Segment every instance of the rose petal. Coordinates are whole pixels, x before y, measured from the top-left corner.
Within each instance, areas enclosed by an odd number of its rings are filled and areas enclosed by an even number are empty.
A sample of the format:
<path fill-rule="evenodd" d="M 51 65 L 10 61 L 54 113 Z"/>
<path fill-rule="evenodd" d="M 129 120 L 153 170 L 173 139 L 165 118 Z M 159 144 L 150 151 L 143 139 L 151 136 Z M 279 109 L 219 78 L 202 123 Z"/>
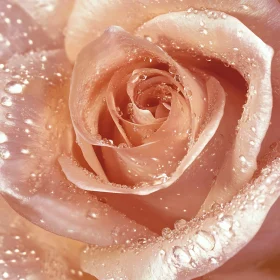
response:
<path fill-rule="evenodd" d="M 137 244 L 133 243 L 129 245 L 115 246 L 108 248 L 90 248 L 84 252 L 82 259 L 82 266 L 84 270 L 100 278 L 109 277 L 113 277 L 117 278 L 126 277 L 130 279 L 162 279 L 160 280 L 169 279 L 191 279 L 205 274 L 223 264 L 234 255 L 249 242 L 260 228 L 268 212 L 280 195 L 280 159 L 278 158 L 269 166 L 265 168 L 259 178 L 255 180 L 253 184 L 248 185 L 235 196 L 230 203 L 226 204 L 222 209 L 217 209 L 200 218 L 187 223 L 173 231 L 164 233 L 164 237 L 147 240 L 145 244 Z M 102 263 L 106 263 L 106 268 L 102 267 Z"/>
<path fill-rule="evenodd" d="M 53 48 L 53 43 L 48 36 L 42 29 L 22 8 L 15 4 L 11 1 L 1 1 L 0 5 L 0 9 L 3 14 L 0 18 L 0 63 L 3 63 L 10 58 L 13 54 L 17 53 L 21 54 L 33 50 Z"/>
<path fill-rule="evenodd" d="M 178 178 L 200 153 L 215 133 L 222 117 L 225 100 L 225 94 L 219 83 L 213 78 L 207 79 L 205 88 L 208 94 L 208 104 L 204 99 L 205 94 L 204 89 L 199 82 L 194 80 L 190 71 L 181 67 L 157 46 L 143 39 L 135 37 L 116 27 L 112 27 L 99 38 L 86 47 L 80 54 L 75 66 L 72 81 L 70 100 L 70 112 L 75 129 L 84 140 L 93 145 L 101 146 L 106 173 L 110 181 L 127 185 L 133 185 L 138 182 L 144 182 L 145 186 L 141 185 L 132 189 L 111 184 L 103 183 L 75 164 L 70 167 L 72 161 L 65 159 L 60 160 L 64 171 L 69 180 L 83 189 L 88 190 L 137 194 L 148 194 L 166 187 L 175 182 Z M 176 98 L 171 106 L 170 116 L 162 126 L 162 132 L 160 129 L 150 137 L 147 144 L 131 149 L 120 149 L 96 140 L 98 129 L 102 126 L 98 123 L 101 118 L 101 112 L 106 110 L 101 100 L 105 97 L 106 83 L 112 76 L 113 71 L 130 63 L 128 70 L 139 65 L 142 56 L 151 58 L 155 66 L 156 60 L 171 66 L 174 73 L 178 72 L 184 87 L 188 86 L 189 90 L 195 93 L 190 101 L 190 107 L 196 117 L 190 118 L 187 105 L 184 105 L 183 96 L 181 101 L 176 103 Z M 205 128 L 201 132 L 196 142 L 188 153 L 184 147 L 187 143 L 190 119 L 192 120 L 192 126 L 193 138 L 197 137 L 199 125 L 203 120 Z M 120 126 L 117 114 L 112 114 L 112 118 L 124 139 L 129 140 L 124 130 Z M 172 166 L 164 165 L 167 161 L 180 162 L 177 168 L 172 162 Z M 109 111 L 114 109 L 113 99 L 109 99 Z M 165 134 L 170 134 L 171 130 L 173 136 L 172 141 L 166 138 Z M 203 109 L 208 106 L 207 117 Z M 159 169 L 158 163 L 161 162 L 164 168 Z M 112 54 L 112 59 L 108 59 L 108 52 Z M 127 93 L 132 97 L 132 91 Z M 100 88 L 104 88 L 100 94 Z M 171 150 L 166 149 L 172 146 Z M 163 150 L 168 151 L 163 154 Z"/>
<path fill-rule="evenodd" d="M 145 22 L 159 15 L 179 11 L 184 11 L 188 10 L 192 12 L 196 9 L 212 9 L 225 12 L 234 16 L 241 20 L 247 26 L 266 42 L 273 46 L 280 43 L 278 25 L 279 27 L 279 3 L 275 0 L 266 0 L 262 1 L 248 0 L 238 3 L 234 0 L 223 1 L 217 0 L 210 1 L 202 0 L 182 0 L 166 1 L 162 0 L 156 1 L 146 1 L 142 0 L 129 2 L 117 0 L 112 3 L 111 1 L 96 1 L 78 0 L 75 4 L 68 25 L 66 36 L 66 48 L 68 56 L 74 61 L 80 50 L 91 41 L 95 39 L 103 33 L 105 29 L 112 25 L 118 25 L 130 32 L 132 32 Z"/>
<path fill-rule="evenodd" d="M 212 188 L 203 207 L 204 211 L 215 201 L 219 203 L 229 200 L 232 196 L 239 188 L 250 180 L 257 167 L 256 160 L 260 150 L 260 146 L 268 128 L 270 120 L 272 107 L 271 70 L 271 62 L 273 54 L 273 50 L 265 44 L 240 22 L 234 18 L 223 14 L 218 18 L 212 19 L 204 12 L 199 12 L 195 14 L 189 14 L 186 12 L 181 12 L 160 16 L 146 23 L 139 29 L 138 34 L 142 35 L 146 34 L 150 34 L 151 39 L 159 44 L 162 38 L 167 38 L 171 41 L 180 49 L 185 49 L 194 48 L 198 46 L 203 46 L 199 51 L 205 56 L 219 59 L 226 63 L 230 64 L 242 74 L 248 83 L 248 99 L 245 105 L 242 117 L 239 123 L 235 143 L 232 151 L 226 155 L 225 163 L 220 172 L 216 182 Z M 204 22 L 204 27 L 208 30 L 207 36 L 199 31 L 201 27 L 200 22 Z M 182 37 L 182 34 L 188 34 L 189 38 Z M 244 62 L 244 56 L 246 56 L 248 62 Z"/>
<path fill-rule="evenodd" d="M 259 270 L 248 270 L 248 271 L 232 273 L 220 274 L 221 275 L 217 274 L 217 275 L 203 277 L 203 279 L 208 280 L 224 280 L 225 278 L 228 280 L 246 280 L 250 279 L 255 280 L 264 280 L 262 279 L 271 280 L 276 280 L 280 278 L 270 273 Z"/>
<path fill-rule="evenodd" d="M 0 157 L 1 175 L 1 192 L 14 209 L 28 219 L 46 229 L 61 235 L 91 243 L 106 245 L 116 242 L 124 242 L 128 239 L 151 233 L 109 206 L 91 195 L 74 187 L 65 177 L 57 161 L 58 156 L 64 153 L 71 153 L 74 143 L 74 137 L 68 107 L 69 78 L 71 67 L 63 51 L 58 50 L 46 52 L 33 53 L 25 56 L 14 56 L 0 73 L 0 98 L 2 107 L 0 111 L 1 132 Z M 120 235 L 112 235 L 115 228 L 119 228 Z"/>
<path fill-rule="evenodd" d="M 183 218 L 188 220 L 195 216 L 207 195 L 223 162 L 225 153 L 231 148 L 234 139 L 237 122 L 241 115 L 242 109 L 245 99 L 246 86 L 243 84 L 242 77 L 237 75 L 233 70 L 222 65 L 220 71 L 227 76 L 234 77 L 236 83 L 232 84 L 224 78 L 209 72 L 208 75 L 212 75 L 218 79 L 227 94 L 223 118 L 214 136 L 209 142 L 200 155 L 189 167 L 187 171 L 174 183 L 168 188 L 153 193 L 147 196 L 124 195 L 118 194 L 102 193 L 98 194 L 107 198 L 110 205 L 153 230 L 160 233 L 163 227 L 173 227 L 174 221 Z"/>
<path fill-rule="evenodd" d="M 60 1 L 62 0 L 43 0 L 45 1 L 37 0 L 12 0 L 23 9 L 38 23 L 42 26 L 43 30 L 47 32 L 48 36 L 49 36 L 54 40 L 56 40 L 56 46 L 62 46 L 63 42 L 63 38 L 62 33 L 63 32 L 69 16 L 73 8 L 74 0 Z"/>
<path fill-rule="evenodd" d="M 42 280 L 57 279 L 81 279 L 94 280 L 95 278 L 81 271 L 79 264 L 79 257 L 82 250 L 82 243 L 58 236 L 41 229 L 34 225 L 24 219 L 11 209 L 1 196 L 0 201 L 0 207 L 1 219 L 0 223 L 1 239 L 1 246 L 0 257 L 1 261 L 0 270 L 1 279 L 38 279 Z"/>

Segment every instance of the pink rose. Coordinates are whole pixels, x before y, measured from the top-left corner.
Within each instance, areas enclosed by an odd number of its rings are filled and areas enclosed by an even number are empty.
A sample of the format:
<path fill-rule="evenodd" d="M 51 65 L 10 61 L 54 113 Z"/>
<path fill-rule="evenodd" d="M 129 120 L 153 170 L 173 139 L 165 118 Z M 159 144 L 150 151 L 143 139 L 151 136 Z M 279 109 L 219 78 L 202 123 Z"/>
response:
<path fill-rule="evenodd" d="M 2 199 L 1 208 L 5 218 L 0 225 L 3 235 L 1 259 L 3 265 L 2 278 L 67 279 L 97 279 L 161 280 L 214 279 L 277 279 L 280 245 L 279 239 L 280 149 L 279 111 L 280 99 L 279 2 L 275 0 L 251 1 L 160 0 L 156 1 L 74 1 L 52 0 L 43 4 L 39 1 L 4 0 L 0 5 L 0 96 L 2 107 L 0 111 L 0 140 L 1 194 L 15 211 L 43 229 L 34 226 L 10 210 Z M 49 270 L 53 263 L 59 264 L 55 272 Z"/>

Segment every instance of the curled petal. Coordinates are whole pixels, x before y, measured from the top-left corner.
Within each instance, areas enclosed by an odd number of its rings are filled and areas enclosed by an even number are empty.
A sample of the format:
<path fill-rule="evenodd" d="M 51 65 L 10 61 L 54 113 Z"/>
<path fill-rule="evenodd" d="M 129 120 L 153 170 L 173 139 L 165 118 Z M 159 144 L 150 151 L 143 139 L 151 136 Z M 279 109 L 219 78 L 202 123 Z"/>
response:
<path fill-rule="evenodd" d="M 263 170 L 261 174 L 253 183 L 248 185 L 235 196 L 230 203 L 225 204 L 223 208 L 219 207 L 206 215 L 183 224 L 172 231 L 165 232 L 163 237 L 146 240 L 145 244 L 139 244 L 133 243 L 129 245 L 113 246 L 106 248 L 89 248 L 83 253 L 82 260 L 82 266 L 84 270 L 100 278 L 109 277 L 121 278 L 126 277 L 130 279 L 158 279 L 162 280 L 169 279 L 192 279 L 199 276 L 204 275 L 222 265 L 246 245 L 254 236 L 261 226 L 268 212 L 280 195 L 280 159 L 278 158 Z M 107 263 L 106 269 L 102 265 L 102 263 Z"/>
<path fill-rule="evenodd" d="M 195 48 L 201 45 L 200 51 L 204 56 L 215 58 L 231 65 L 241 73 L 247 82 L 249 87 L 247 95 L 247 99 L 241 119 L 238 125 L 238 130 L 233 148 L 226 156 L 225 162 L 212 189 L 203 207 L 204 211 L 215 201 L 219 203 L 229 200 L 236 191 L 250 180 L 257 167 L 256 161 L 260 150 L 260 146 L 266 134 L 270 122 L 272 107 L 271 66 L 273 51 L 270 47 L 265 44 L 253 33 L 235 18 L 221 14 L 219 18 L 212 19 L 204 12 L 199 12 L 196 14 L 189 14 L 186 12 L 179 12 L 160 16 L 146 23 L 139 29 L 138 34 L 143 36 L 147 34 L 151 34 L 151 39 L 158 44 L 165 38 L 173 42 L 177 49 L 186 49 Z M 199 31 L 201 27 L 200 22 L 204 22 L 204 27 L 207 28 L 207 36 Z M 186 39 L 183 34 L 187 34 L 190 36 Z M 244 56 L 248 58 L 244 62 Z"/>
<path fill-rule="evenodd" d="M 127 186 L 122 186 L 102 182 L 88 172 L 84 172 L 81 167 L 71 163 L 70 159 L 62 158 L 60 162 L 67 177 L 82 189 L 108 192 L 142 194 L 148 194 L 169 186 L 178 179 L 200 153 L 214 135 L 222 117 L 225 100 L 225 94 L 219 82 L 214 78 L 207 78 L 204 85 L 192 75 L 190 71 L 180 66 L 173 60 L 160 48 L 144 39 L 131 35 L 120 28 L 112 27 L 99 38 L 87 46 L 79 55 L 73 73 L 70 98 L 70 108 L 71 116 L 76 132 L 84 141 L 95 146 L 99 146 L 102 154 L 103 167 L 110 182 L 120 183 Z M 123 128 L 120 122 L 124 122 L 117 112 L 117 103 L 123 108 L 122 102 L 125 98 L 123 92 L 124 84 L 128 80 L 127 93 L 129 98 L 133 101 L 132 106 L 137 107 L 134 98 L 134 89 L 139 86 L 144 93 L 151 86 L 163 81 L 166 90 L 168 90 L 172 101 L 170 106 L 165 105 L 170 111 L 169 115 L 157 130 L 150 135 L 140 146 L 122 149 L 107 143 L 98 138 L 100 131 L 109 136 L 113 142 L 116 138 L 115 124 L 120 136 L 129 144 L 132 132 L 128 121 Z M 167 85 L 174 83 L 175 87 L 179 82 L 173 82 L 169 73 L 161 75 L 162 71 L 153 69 L 147 70 L 140 68 L 146 75 L 151 77 L 140 85 L 135 85 L 136 80 L 134 71 L 130 79 L 120 77 L 127 77 L 124 71 L 130 72 L 139 65 L 146 65 L 146 68 L 169 67 L 169 72 L 177 74 L 182 85 L 176 86 L 180 90 L 187 88 L 194 93 L 190 98 L 184 90 L 181 95 Z M 137 113 L 138 122 L 142 118 L 142 129 L 150 115 L 151 126 L 162 120 L 154 118 L 149 110 L 138 108 Z M 188 147 L 189 133 L 194 143 Z M 121 68 L 120 72 L 112 73 Z M 105 84 L 109 83 L 108 91 Z M 135 136 L 133 141 L 139 141 Z M 108 60 L 108 51 L 111 55 Z M 168 139 L 171 134 L 173 139 Z M 194 114 L 193 118 L 190 114 Z"/>
<path fill-rule="evenodd" d="M 163 0 L 153 1 L 147 1 L 143 0 L 127 2 L 123 0 L 109 1 L 97 1 L 77 0 L 74 6 L 73 12 L 70 17 L 66 34 L 66 51 L 71 60 L 74 61 L 81 49 L 91 41 L 95 39 L 103 33 L 105 29 L 112 25 L 117 25 L 122 27 L 131 33 L 145 22 L 159 15 L 188 10 L 189 13 L 196 13 L 196 9 L 215 10 L 227 13 L 232 15 L 240 20 L 266 42 L 272 46 L 279 45 L 280 41 L 278 34 L 279 18 L 279 2 L 276 0 L 266 0 L 260 1 L 250 0 L 242 1 L 237 3 L 236 0 L 221 1 L 217 0 L 210 1 L 204 0 L 181 0 L 167 1 Z M 209 11 L 209 16 L 213 17 L 217 16 L 213 12 Z"/>
<path fill-rule="evenodd" d="M 0 145 L 1 191 L 4 197 L 15 210 L 34 223 L 46 229 L 61 235 L 86 242 L 107 245 L 133 238 L 143 234 L 152 234 L 149 230 L 139 225 L 106 204 L 104 199 L 96 197 L 78 189 L 66 179 L 57 160 L 58 156 L 64 153 L 69 154 L 74 150 L 74 134 L 68 108 L 69 78 L 72 68 L 62 50 L 51 51 L 28 54 L 24 56 L 16 55 L 10 59 L 0 73 L 0 92 L 1 108 L 0 113 L 1 141 Z M 117 227 L 120 231 L 119 235 L 112 234 Z"/>

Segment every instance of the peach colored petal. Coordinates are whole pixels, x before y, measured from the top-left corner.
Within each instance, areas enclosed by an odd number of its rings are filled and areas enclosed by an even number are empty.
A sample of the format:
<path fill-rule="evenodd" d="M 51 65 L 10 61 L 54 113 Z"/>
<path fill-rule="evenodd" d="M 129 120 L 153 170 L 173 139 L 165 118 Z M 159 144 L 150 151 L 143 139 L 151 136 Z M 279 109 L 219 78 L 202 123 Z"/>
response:
<path fill-rule="evenodd" d="M 146 23 L 139 29 L 138 34 L 143 35 L 150 34 L 151 39 L 160 46 L 162 38 L 166 38 L 173 42 L 177 49 L 188 49 L 200 46 L 199 51 L 205 56 L 219 59 L 231 65 L 240 72 L 248 83 L 248 98 L 244 108 L 243 114 L 238 126 L 238 131 L 233 149 L 230 153 L 226 155 L 225 162 L 216 181 L 203 207 L 204 211 L 215 202 L 221 203 L 229 200 L 232 196 L 239 188 L 250 180 L 257 167 L 256 160 L 260 150 L 260 146 L 266 134 L 270 121 L 272 106 L 271 71 L 271 62 L 273 54 L 273 50 L 263 42 L 240 22 L 233 17 L 218 13 L 219 18 L 212 19 L 204 12 L 199 12 L 195 14 L 189 14 L 186 12 L 170 14 L 160 16 Z M 200 32 L 201 27 L 200 22 L 204 22 L 204 28 L 208 31 L 206 35 Z M 189 38 L 182 37 L 183 34 L 188 34 Z M 244 62 L 244 56 L 247 56 L 247 62 Z"/>
<path fill-rule="evenodd" d="M 237 122 L 241 115 L 242 109 L 245 99 L 246 87 L 241 82 L 242 78 L 237 76 L 231 69 L 222 65 L 221 70 L 222 73 L 227 73 L 226 76 L 234 77 L 236 83 L 232 84 L 224 77 L 213 74 L 213 71 L 207 73 L 218 79 L 227 94 L 223 118 L 214 136 L 205 147 L 202 152 L 177 181 L 172 184 L 169 188 L 163 189 L 146 196 L 133 196 L 117 194 L 101 193 L 99 195 L 107 198 L 110 205 L 153 230 L 160 233 L 163 227 L 173 227 L 174 221 L 182 218 L 188 220 L 194 217 L 207 195 L 223 162 L 225 153 L 231 148 L 234 139 Z M 212 63 L 207 65 L 211 67 Z"/>
<path fill-rule="evenodd" d="M 38 23 L 39 23 L 45 32 L 54 40 L 56 40 L 56 44 L 63 45 L 63 38 L 62 34 L 66 25 L 69 16 L 72 10 L 75 0 L 43 0 L 45 1 L 37 0 L 13 0 L 13 2 L 20 6 L 24 10 Z"/>
<path fill-rule="evenodd" d="M 89 243 L 94 243 L 102 245 L 107 245 L 117 242 L 123 242 L 128 239 L 138 238 L 144 234 L 151 235 L 150 231 L 126 217 L 106 204 L 104 198 L 99 200 L 93 195 L 78 189 L 66 179 L 56 159 L 63 153 L 69 154 L 73 151 L 74 137 L 68 107 L 69 78 L 71 67 L 62 50 L 54 51 L 33 53 L 23 56 L 16 55 L 7 62 L 4 69 L 0 69 L 0 92 L 1 108 L 0 112 L 1 142 L 0 146 L 1 192 L 6 200 L 10 203 L 15 210 L 34 223 L 52 232 Z M 117 227 L 122 234 L 117 236 L 112 234 Z"/>
<path fill-rule="evenodd" d="M 62 279 L 76 280 L 77 279 L 94 280 L 96 278 L 81 271 L 79 264 L 79 257 L 84 245 L 82 243 L 58 236 L 48 232 L 32 224 L 17 214 L 1 197 L 0 200 L 0 211 L 1 215 L 0 228 L 1 233 L 0 270 L 0 275 L 1 279 L 26 279 L 39 280 Z"/>
<path fill-rule="evenodd" d="M 211 211 L 206 215 L 185 223 L 176 226 L 176 229 L 172 231 L 165 231 L 163 237 L 145 240 L 147 242 L 132 243 L 129 245 L 113 246 L 106 248 L 89 248 L 83 253 L 82 260 L 82 266 L 84 270 L 100 278 L 109 277 L 117 278 L 126 277 L 130 279 L 158 279 L 162 280 L 181 279 L 187 280 L 203 275 L 225 263 L 229 259 L 244 247 L 254 236 L 261 226 L 268 212 L 280 195 L 280 159 L 278 158 L 263 170 L 260 176 L 251 184 L 249 184 L 234 197 L 230 203 Z M 106 263 L 106 268 L 102 267 L 102 263 Z"/>
<path fill-rule="evenodd" d="M 203 277 L 204 280 L 224 280 L 225 278 L 228 280 L 246 280 L 250 279 L 255 280 L 264 280 L 262 279 L 271 280 L 276 280 L 280 278 L 268 272 L 263 271 L 256 269 L 255 270 L 251 269 L 252 270 L 248 269 L 250 270 L 239 272 L 231 273 L 212 275 L 214 276 Z"/>
<path fill-rule="evenodd" d="M 46 33 L 21 7 L 11 1 L 1 1 L 0 6 L 0 10 L 4 16 L 1 15 L 0 20 L 0 64 L 4 63 L 7 60 L 15 53 L 20 53 L 20 54 L 28 52 L 32 50 L 40 50 L 53 48 L 54 43 L 50 39 Z"/>
<path fill-rule="evenodd" d="M 225 1 L 215 0 L 210 1 L 202 0 L 181 0 L 167 1 L 163 0 L 153 1 L 148 1 L 142 0 L 129 2 L 122 0 L 117 0 L 113 2 L 108 0 L 102 1 L 97 1 L 77 0 L 74 6 L 73 12 L 70 17 L 66 34 L 66 49 L 69 56 L 73 62 L 80 50 L 91 41 L 95 39 L 103 33 L 105 29 L 112 25 L 119 25 L 131 33 L 142 24 L 158 15 L 187 10 L 191 13 L 197 9 L 205 9 L 221 11 L 230 14 L 239 19 L 255 33 L 267 43 L 273 46 L 280 43 L 278 25 L 279 27 L 279 2 L 276 0 L 265 0 L 261 1 L 249 0 L 243 0 L 237 3 L 236 0 L 229 0 Z M 215 16 L 213 13 L 209 16 Z"/>
<path fill-rule="evenodd" d="M 204 87 L 188 70 L 183 68 L 174 61 L 161 49 L 146 40 L 130 35 L 120 28 L 112 27 L 98 39 L 86 47 L 80 54 L 75 66 L 73 74 L 70 98 L 70 110 L 72 119 L 76 132 L 87 142 L 96 146 L 101 146 L 105 171 L 109 181 L 124 184 L 123 188 L 113 184 L 105 184 L 80 167 L 65 158 L 60 160 L 64 171 L 69 180 L 83 189 L 97 191 L 140 194 L 148 194 L 169 186 L 176 181 L 200 153 L 215 133 L 222 117 L 225 100 L 225 93 L 215 78 L 207 78 Z M 129 136 L 120 125 L 115 103 L 120 101 L 114 96 L 118 91 L 118 86 L 124 88 L 123 84 L 128 80 L 119 78 L 124 72 L 116 73 L 112 79 L 112 72 L 121 67 L 129 70 L 141 64 L 145 64 L 145 60 L 141 62 L 142 56 L 146 59 L 148 55 L 150 67 L 155 67 L 157 60 L 172 68 L 172 73 L 177 73 L 184 89 L 188 86 L 188 91 L 195 93 L 191 98 L 183 90 L 184 97 L 176 93 L 170 88 L 170 92 L 173 97 L 169 116 L 159 129 L 150 136 L 145 144 L 131 149 L 121 149 L 96 139 L 100 129 L 99 119 L 105 120 L 102 111 L 107 111 L 103 100 L 107 95 L 108 110 L 111 114 L 112 119 L 125 141 L 130 144 Z M 144 91 L 150 86 L 163 80 L 167 83 L 171 76 L 166 74 L 159 77 L 152 77 L 143 82 L 141 86 Z M 128 81 L 128 97 L 133 100 L 135 83 L 133 79 Z M 197 141 L 191 145 L 191 150 L 187 152 L 188 132 L 192 133 L 193 140 L 198 137 Z M 147 75 L 162 74 L 158 71 L 150 70 Z M 106 85 L 111 77 L 111 79 L 106 96 Z M 198 130 L 203 121 L 204 129 Z M 204 113 L 204 107 L 208 106 L 208 112 Z M 145 110 L 139 109 L 139 117 Z M 133 186 L 132 190 L 124 185 Z M 113 57 L 108 58 L 108 51 Z M 172 133 L 172 140 L 168 138 Z M 195 115 L 191 118 L 190 112 Z M 111 116 L 106 116 L 109 120 Z M 150 110 L 146 110 L 150 114 Z"/>

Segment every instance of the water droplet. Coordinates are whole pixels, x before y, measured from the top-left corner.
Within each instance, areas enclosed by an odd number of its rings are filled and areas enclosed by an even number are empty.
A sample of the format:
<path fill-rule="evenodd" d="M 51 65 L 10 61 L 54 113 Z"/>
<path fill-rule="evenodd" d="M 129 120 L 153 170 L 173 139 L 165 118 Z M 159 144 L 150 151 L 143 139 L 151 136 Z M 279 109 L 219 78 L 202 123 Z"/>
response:
<path fill-rule="evenodd" d="M 184 250 L 180 247 L 179 246 L 175 246 L 173 249 L 173 254 L 177 262 L 177 265 L 181 266 L 185 266 L 190 263 L 191 259 L 192 259 L 190 255 Z"/>
<path fill-rule="evenodd" d="M 152 42 L 152 38 L 149 36 L 145 35 L 144 38 L 149 41 Z"/>
<path fill-rule="evenodd" d="M 7 142 L 8 138 L 6 134 L 5 133 L 0 131 L 0 144 Z"/>
<path fill-rule="evenodd" d="M 0 157 L 3 159 L 8 159 L 10 156 L 10 152 L 8 150 L 4 149 L 3 149 L 1 150 L 0 151 Z"/>
<path fill-rule="evenodd" d="M 219 220 L 218 224 L 220 228 L 225 230 L 228 231 L 232 228 L 233 224 L 233 220 L 232 216 L 226 215 L 221 214 L 218 218 L 219 218 Z"/>
<path fill-rule="evenodd" d="M 218 264 L 218 261 L 213 257 L 212 256 L 209 260 L 210 263 L 213 264 Z"/>
<path fill-rule="evenodd" d="M 161 249 L 159 252 L 159 253 L 161 256 L 165 256 L 166 253 L 165 250 Z"/>
<path fill-rule="evenodd" d="M 30 119 L 26 119 L 23 121 L 27 124 L 32 125 L 33 123 L 34 122 Z"/>
<path fill-rule="evenodd" d="M 251 146 L 254 146 L 255 144 L 256 143 L 252 140 L 249 142 Z"/>
<path fill-rule="evenodd" d="M 139 80 L 143 81 L 147 79 L 147 75 L 142 74 L 140 75 L 139 76 Z"/>
<path fill-rule="evenodd" d="M 4 272 L 2 275 L 4 279 L 10 278 L 9 277 L 9 273 L 8 272 Z"/>
<path fill-rule="evenodd" d="M 98 202 L 99 201 L 103 203 L 107 203 L 107 198 L 103 197 L 99 197 L 101 198 L 98 198 Z"/>
<path fill-rule="evenodd" d="M 125 143 L 120 143 L 118 146 L 118 148 L 128 148 L 128 145 Z"/>
<path fill-rule="evenodd" d="M 209 34 L 208 33 L 207 29 L 203 28 L 204 29 L 200 29 L 200 33 L 205 35 Z"/>
<path fill-rule="evenodd" d="M 245 5 L 241 5 L 242 9 L 247 10 L 249 10 L 249 6 Z"/>
<path fill-rule="evenodd" d="M 21 148 L 21 153 L 23 154 L 27 154 L 26 155 L 30 153 L 31 152 L 27 149 L 23 148 L 22 150 Z"/>
<path fill-rule="evenodd" d="M 140 238 L 137 240 L 138 244 L 142 244 L 140 245 L 145 244 L 147 243 L 147 239 L 145 238 Z"/>
<path fill-rule="evenodd" d="M 203 230 L 201 230 L 196 234 L 195 238 L 196 242 L 202 249 L 206 251 L 210 251 L 214 249 L 215 245 L 215 240 L 212 234 Z"/>
<path fill-rule="evenodd" d="M 246 163 L 247 160 L 246 160 L 245 156 L 241 155 L 239 158 L 242 163 Z"/>
<path fill-rule="evenodd" d="M 172 234 L 172 230 L 171 229 L 166 227 L 167 228 L 163 228 L 162 231 L 162 236 L 166 238 L 169 238 Z"/>
<path fill-rule="evenodd" d="M 48 130 L 51 130 L 52 129 L 52 125 L 50 124 L 46 124 L 45 128 Z"/>
<path fill-rule="evenodd" d="M 87 215 L 86 215 L 88 219 L 97 219 L 99 215 L 97 212 L 92 209 L 90 209 L 87 213 Z"/>
<path fill-rule="evenodd" d="M 182 219 L 178 220 L 174 223 L 174 225 L 175 229 L 180 230 L 185 230 L 187 228 L 187 224 L 186 220 Z"/>
<path fill-rule="evenodd" d="M 25 85 L 19 82 L 13 81 L 11 81 L 7 83 L 4 89 L 7 93 L 12 94 L 20 94 L 22 93 L 25 86 Z"/>
<path fill-rule="evenodd" d="M 47 57 L 44 55 L 43 54 L 40 58 L 40 59 L 42 62 L 46 62 L 47 61 Z"/>
<path fill-rule="evenodd" d="M 8 107 L 12 106 L 12 99 L 9 97 L 3 97 L 2 96 L 1 103 L 3 106 Z"/>

